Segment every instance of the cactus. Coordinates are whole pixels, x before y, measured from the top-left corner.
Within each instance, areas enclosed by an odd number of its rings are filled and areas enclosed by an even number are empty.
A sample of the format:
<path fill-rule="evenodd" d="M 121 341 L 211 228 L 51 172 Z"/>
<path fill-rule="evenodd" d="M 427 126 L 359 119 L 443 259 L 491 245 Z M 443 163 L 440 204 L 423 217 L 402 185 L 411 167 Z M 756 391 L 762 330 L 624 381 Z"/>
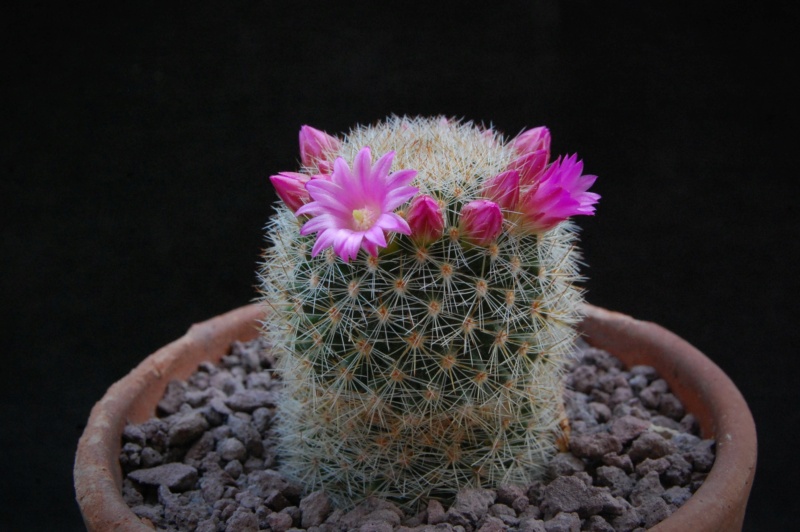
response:
<path fill-rule="evenodd" d="M 262 300 L 267 309 L 262 332 L 276 350 L 285 383 L 277 411 L 282 473 L 311 490 L 323 487 L 336 502 L 346 507 L 368 495 L 380 496 L 408 507 L 432 497 L 448 499 L 464 486 L 492 487 L 502 483 L 527 483 L 541 474 L 562 432 L 562 372 L 574 340 L 581 294 L 575 227 L 568 216 L 591 213 L 599 196 L 586 191 L 596 176 L 581 176 L 582 164 L 574 157 L 549 161 L 550 136 L 547 128 L 537 128 L 508 141 L 498 132 L 458 120 L 393 117 L 374 126 L 356 127 L 340 140 L 305 125 L 301 133 L 302 171 L 271 176 L 282 201 L 267 228 L 273 245 L 266 251 L 260 274 Z M 384 156 L 373 164 L 372 153 Z"/>

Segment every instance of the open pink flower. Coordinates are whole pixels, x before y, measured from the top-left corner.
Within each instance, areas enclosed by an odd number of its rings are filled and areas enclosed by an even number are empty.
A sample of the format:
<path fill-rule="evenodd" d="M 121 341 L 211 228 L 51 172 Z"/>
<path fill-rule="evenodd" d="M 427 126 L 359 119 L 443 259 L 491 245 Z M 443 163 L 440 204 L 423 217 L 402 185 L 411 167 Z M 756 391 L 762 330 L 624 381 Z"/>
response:
<path fill-rule="evenodd" d="M 332 246 L 336 254 L 346 262 L 356 257 L 361 247 L 375 257 L 379 248 L 387 245 L 385 231 L 391 231 L 406 234 L 410 233 L 409 224 L 393 211 L 417 193 L 418 189 L 408 185 L 417 174 L 417 170 L 405 169 L 388 174 L 396 152 L 389 152 L 372 164 L 370 148 L 364 147 L 356 155 L 352 171 L 341 156 L 335 161 L 330 181 L 322 179 L 311 180 L 305 185 L 313 201 L 297 209 L 296 215 L 310 214 L 312 218 L 301 227 L 301 235 L 317 233 L 316 241 L 312 249 L 312 256 L 316 256 L 323 250 Z"/>
<path fill-rule="evenodd" d="M 341 145 L 339 139 L 319 130 L 307 125 L 303 125 L 300 130 L 299 137 L 300 151 L 302 164 L 308 167 L 312 167 L 316 164 L 321 172 L 325 174 L 329 174 L 331 170 L 330 164 L 326 159 L 327 155 L 339 149 Z"/>
<path fill-rule="evenodd" d="M 461 234 L 467 241 L 482 246 L 486 246 L 498 237 L 502 230 L 503 216 L 500 207 L 495 203 L 491 201 L 483 199 L 478 199 L 470 202 L 462 207 L 460 214 L 459 226 Z"/>
<path fill-rule="evenodd" d="M 522 229 L 535 233 L 547 231 L 573 215 L 592 215 L 595 211 L 594 205 L 601 198 L 598 194 L 587 191 L 598 177 L 594 175 L 582 175 L 583 163 L 574 154 L 563 159 L 560 157 L 545 170 L 536 182 L 522 192 L 519 203 L 519 222 Z"/>
<path fill-rule="evenodd" d="M 416 241 L 424 245 L 433 242 L 442 236 L 444 228 L 444 219 L 440 206 L 434 198 L 428 195 L 421 195 L 414 198 L 406 214 L 406 218 L 411 230 L 411 237 Z"/>

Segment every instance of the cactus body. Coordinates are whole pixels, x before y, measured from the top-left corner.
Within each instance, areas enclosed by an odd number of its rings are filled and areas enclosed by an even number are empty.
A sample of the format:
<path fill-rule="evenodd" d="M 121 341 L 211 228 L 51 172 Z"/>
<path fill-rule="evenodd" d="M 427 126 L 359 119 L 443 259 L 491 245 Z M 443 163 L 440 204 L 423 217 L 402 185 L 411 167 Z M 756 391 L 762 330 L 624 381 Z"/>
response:
<path fill-rule="evenodd" d="M 468 243 L 459 227 L 459 214 L 465 204 L 481 197 L 482 184 L 508 167 L 516 153 L 495 131 L 441 119 L 412 119 L 396 117 L 378 125 L 353 129 L 322 163 L 329 167 L 337 156 L 350 162 L 364 145 L 379 153 L 396 150 L 393 169 L 412 168 L 419 171 L 413 185 L 436 200 L 444 217 L 443 235 L 430 243 L 395 233 L 376 257 L 361 249 L 355 261 L 344 262 L 329 249 L 312 258 L 313 236 L 300 236 L 301 221 L 288 208 L 280 205 L 268 228 L 273 246 L 266 251 L 261 276 L 263 301 L 268 307 L 263 332 L 277 350 L 285 385 L 279 406 L 280 462 L 283 472 L 310 490 L 322 487 L 343 506 L 371 494 L 408 506 L 431 497 L 450 498 L 460 487 L 529 482 L 542 472 L 560 434 L 562 369 L 573 343 L 581 293 L 573 284 L 578 278 L 575 228 L 568 220 L 541 234 L 519 231 L 509 215 L 498 238 L 485 246 Z M 308 176 L 320 172 L 319 166 L 303 167 Z"/>

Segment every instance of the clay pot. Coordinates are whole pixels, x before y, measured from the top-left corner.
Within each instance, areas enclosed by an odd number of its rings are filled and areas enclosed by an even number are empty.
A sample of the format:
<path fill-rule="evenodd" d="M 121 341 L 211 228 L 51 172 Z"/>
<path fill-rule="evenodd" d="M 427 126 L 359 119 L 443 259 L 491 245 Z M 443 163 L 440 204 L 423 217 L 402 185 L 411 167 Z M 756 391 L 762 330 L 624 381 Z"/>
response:
<path fill-rule="evenodd" d="M 625 315 L 586 305 L 582 330 L 590 344 L 611 352 L 627 366 L 645 364 L 655 367 L 684 405 L 699 421 L 704 438 L 716 438 L 716 461 L 704 484 L 678 511 L 652 529 L 657 531 L 694 532 L 741 530 L 756 465 L 756 436 L 754 422 L 742 395 L 720 368 L 687 342 L 656 324 L 639 321 Z M 232 340 L 252 340 L 257 334 L 261 309 L 255 305 L 249 305 L 192 326 L 186 335 L 149 356 L 128 375 L 113 385 L 93 408 L 86 428 L 79 442 L 74 469 L 76 495 L 88 531 L 126 530 L 152 530 L 134 515 L 121 497 L 122 476 L 119 461 L 121 434 L 127 421 L 139 423 L 153 416 L 169 380 L 188 378 L 202 361 L 217 362 L 227 351 Z"/>

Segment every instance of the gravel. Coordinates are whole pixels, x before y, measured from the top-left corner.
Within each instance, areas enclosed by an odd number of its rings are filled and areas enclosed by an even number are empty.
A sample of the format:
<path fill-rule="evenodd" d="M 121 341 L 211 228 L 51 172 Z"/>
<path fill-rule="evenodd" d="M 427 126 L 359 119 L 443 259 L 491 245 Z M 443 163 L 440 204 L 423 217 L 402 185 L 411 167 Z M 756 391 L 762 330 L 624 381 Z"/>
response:
<path fill-rule="evenodd" d="M 139 425 L 128 425 L 123 432 L 120 460 L 124 475 L 123 496 L 135 514 L 159 530 L 214 532 L 314 530 L 318 531 L 490 531 L 516 530 L 529 532 L 643 530 L 660 522 L 688 500 L 704 480 L 714 461 L 714 442 L 698 437 L 698 424 L 652 367 L 636 366 L 627 370 L 610 354 L 579 343 L 576 360 L 567 377 L 565 401 L 572 431 L 569 452 L 557 454 L 549 465 L 546 478 L 526 486 L 500 486 L 496 489 L 462 489 L 450 505 L 433 499 L 418 514 L 407 513 L 391 502 L 371 497 L 351 509 L 335 508 L 322 490 L 304 494 L 301 486 L 290 483 L 279 474 L 272 427 L 278 381 L 272 370 L 274 360 L 259 339 L 248 343 L 235 342 L 218 366 L 205 363 L 186 381 L 171 381 L 158 407 L 157 416 Z"/>

